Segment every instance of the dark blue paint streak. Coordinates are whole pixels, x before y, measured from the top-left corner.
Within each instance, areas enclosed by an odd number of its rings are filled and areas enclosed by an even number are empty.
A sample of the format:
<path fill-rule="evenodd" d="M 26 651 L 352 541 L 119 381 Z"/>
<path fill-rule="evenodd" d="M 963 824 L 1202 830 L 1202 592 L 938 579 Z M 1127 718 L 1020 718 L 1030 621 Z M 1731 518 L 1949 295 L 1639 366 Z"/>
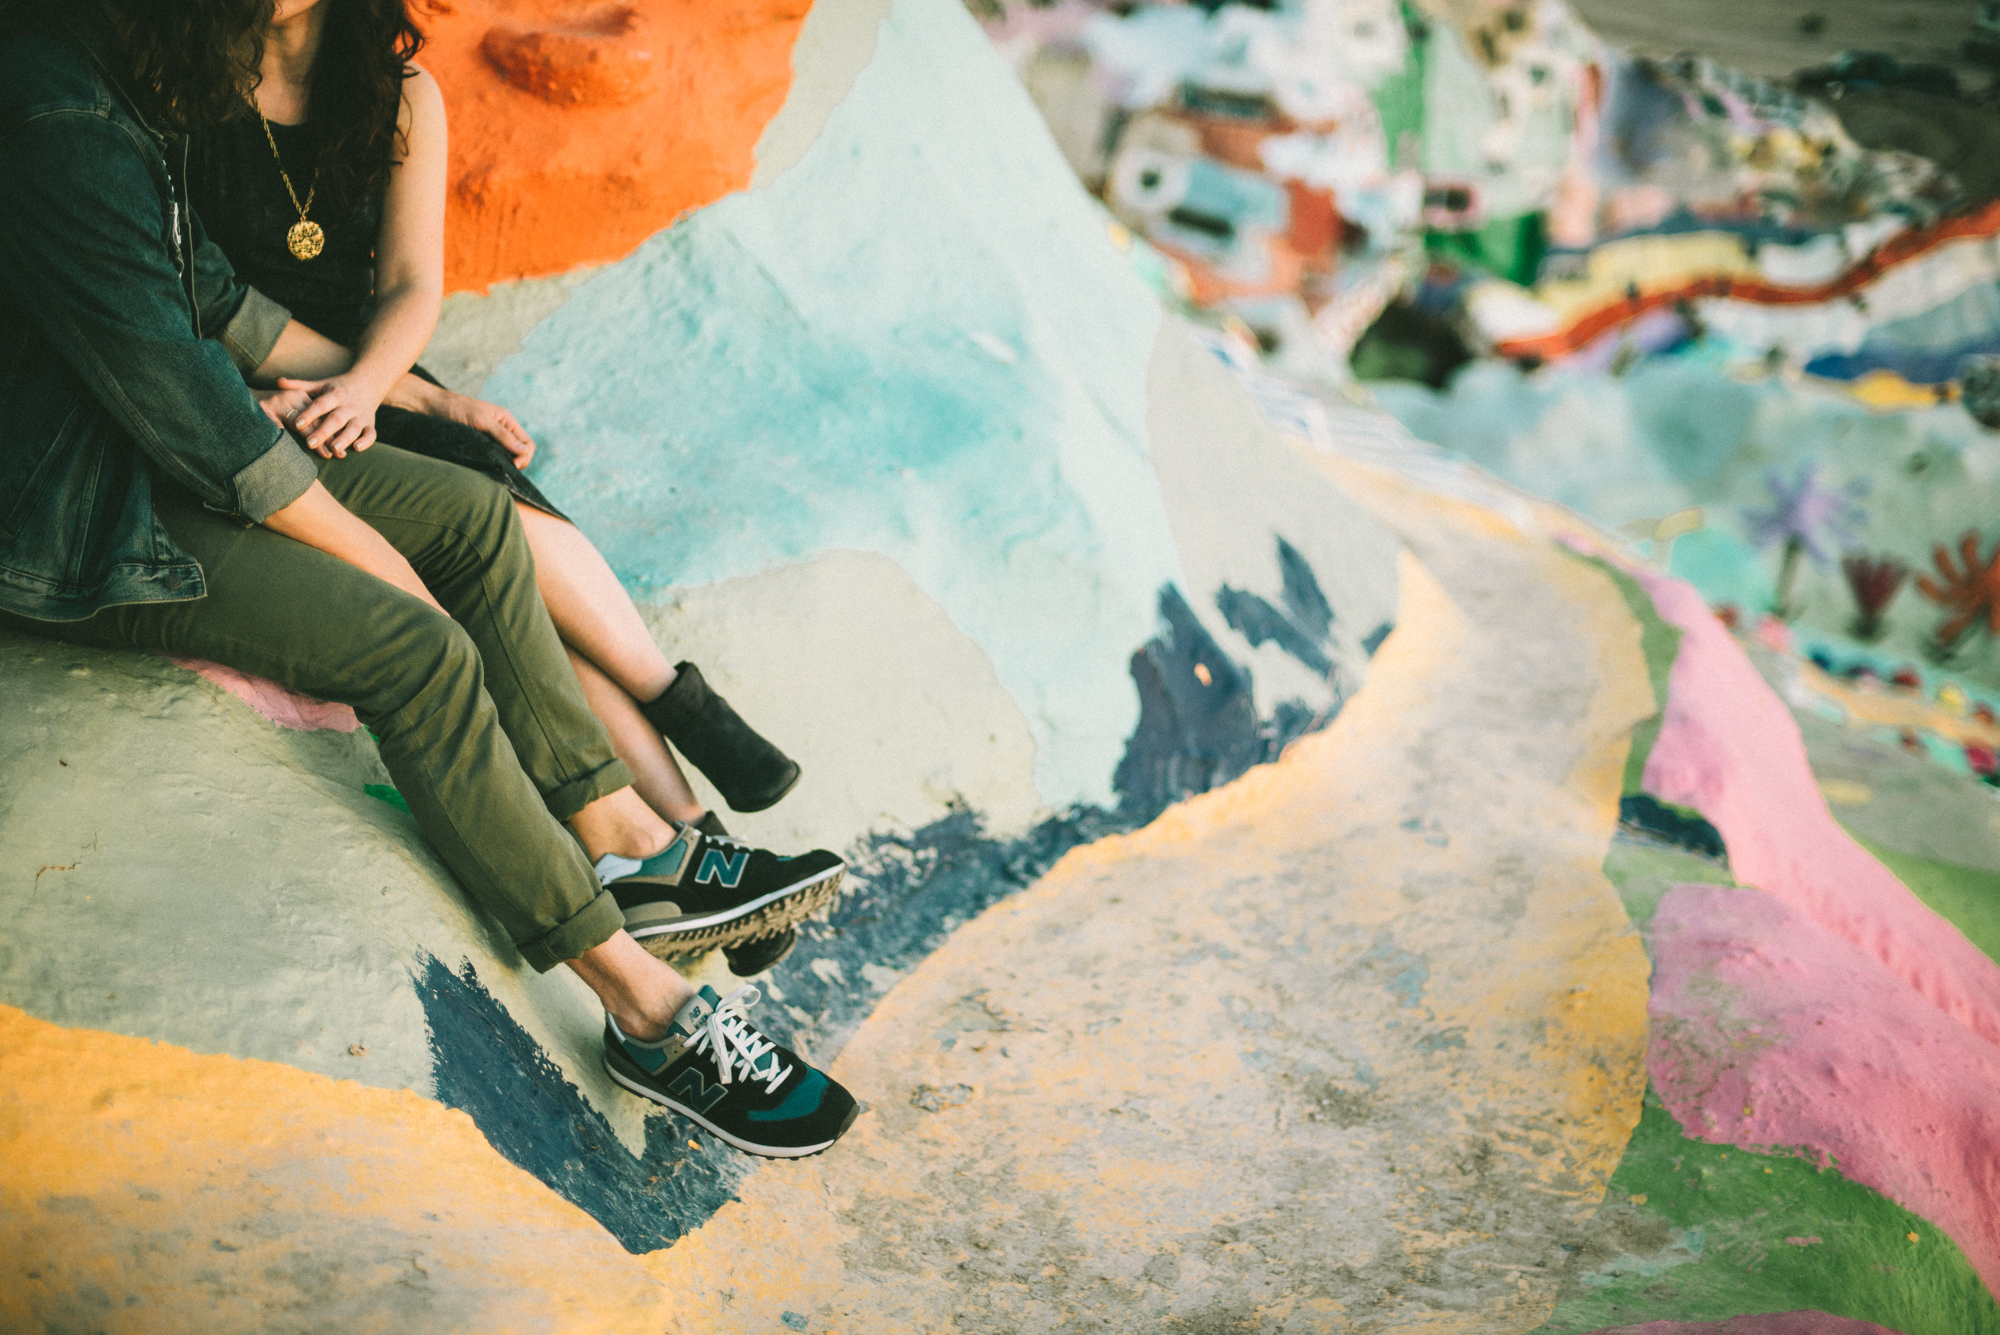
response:
<path fill-rule="evenodd" d="M 750 1167 L 744 1156 L 704 1135 L 701 1150 L 688 1147 L 697 1128 L 667 1114 L 647 1119 L 645 1153 L 635 1157 L 620 1143 L 603 1117 L 480 982 L 468 961 L 456 975 L 436 959 L 425 954 L 413 979 L 429 1025 L 437 1100 L 467 1113 L 492 1145 L 504 1157 L 598 1220 L 629 1252 L 642 1253 L 662 1248 L 702 1223 L 735 1194 Z"/>
<path fill-rule="evenodd" d="M 1312 671 L 1323 676 L 1332 669 L 1332 661 L 1324 649 L 1310 638 L 1289 618 L 1261 596 L 1224 585 L 1218 592 L 1217 604 L 1227 623 L 1255 647 L 1271 642 Z"/>

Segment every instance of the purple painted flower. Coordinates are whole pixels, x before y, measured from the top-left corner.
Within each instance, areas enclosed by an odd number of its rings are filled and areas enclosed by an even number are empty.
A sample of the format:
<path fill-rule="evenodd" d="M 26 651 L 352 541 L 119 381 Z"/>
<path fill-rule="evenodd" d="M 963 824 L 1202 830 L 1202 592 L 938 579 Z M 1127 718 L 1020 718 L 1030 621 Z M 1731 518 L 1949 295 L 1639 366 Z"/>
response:
<path fill-rule="evenodd" d="M 1837 490 L 1819 483 L 1817 462 L 1808 460 L 1800 469 L 1795 480 L 1787 481 L 1775 467 L 1766 474 L 1766 484 L 1774 500 L 1771 508 L 1746 514 L 1753 542 L 1762 549 L 1781 544 L 1802 550 L 1817 566 L 1830 567 L 1837 551 L 1857 544 L 1869 513 L 1857 502 L 1867 494 L 1868 482 L 1859 479 Z"/>

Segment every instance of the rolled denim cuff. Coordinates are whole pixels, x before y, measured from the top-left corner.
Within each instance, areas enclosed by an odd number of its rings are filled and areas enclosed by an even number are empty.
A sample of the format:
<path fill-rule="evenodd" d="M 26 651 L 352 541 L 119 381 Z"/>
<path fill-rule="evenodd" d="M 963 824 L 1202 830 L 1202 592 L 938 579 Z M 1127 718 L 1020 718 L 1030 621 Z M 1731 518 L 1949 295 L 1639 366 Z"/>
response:
<path fill-rule="evenodd" d="M 570 780 L 543 794 L 544 802 L 555 820 L 566 822 L 589 804 L 622 788 L 633 786 L 635 778 L 623 762 L 614 758 L 584 777 Z"/>
<path fill-rule="evenodd" d="M 250 521 L 259 523 L 299 498 L 317 480 L 318 472 L 314 463 L 289 435 L 274 425 L 275 441 L 271 448 L 237 473 L 233 479 L 237 514 Z"/>
<path fill-rule="evenodd" d="M 289 311 L 254 288 L 247 288 L 244 300 L 218 336 L 218 340 L 225 348 L 240 371 L 247 376 L 261 366 L 269 356 L 286 326 L 292 318 Z"/>
<path fill-rule="evenodd" d="M 546 973 L 562 963 L 577 958 L 590 949 L 605 942 L 624 927 L 624 916 L 610 892 L 600 890 L 596 897 L 581 910 L 553 929 L 534 940 L 517 944 L 525 960 L 539 973 Z"/>

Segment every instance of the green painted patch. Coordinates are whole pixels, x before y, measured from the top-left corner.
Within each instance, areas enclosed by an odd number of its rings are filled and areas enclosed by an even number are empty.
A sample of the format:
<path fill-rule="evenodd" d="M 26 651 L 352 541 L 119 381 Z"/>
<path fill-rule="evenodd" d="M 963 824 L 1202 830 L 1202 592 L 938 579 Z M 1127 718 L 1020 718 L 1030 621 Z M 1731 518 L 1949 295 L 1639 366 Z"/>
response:
<path fill-rule="evenodd" d="M 1629 917 L 1642 933 L 1648 932 L 1659 902 L 1674 885 L 1688 883 L 1735 885 L 1732 875 L 1724 863 L 1682 850 L 1621 835 L 1609 848 L 1603 869 L 1617 890 Z"/>
<path fill-rule="evenodd" d="M 2000 963 L 2000 875 L 1948 862 L 1936 861 L 1890 850 L 1849 830 L 1849 834 L 1898 878 L 1927 906 L 1950 922 L 1987 955 Z"/>
<path fill-rule="evenodd" d="M 1571 1252 L 1564 1293 L 1541 1335 L 1566 1335 L 1657 1320 L 1710 1321 L 1748 1314 L 1812 1310 L 1869 1321 L 1908 1335 L 1981 1335 L 2000 1330 L 2000 1310 L 1956 1245 L 1937 1228 L 1871 1190 L 1795 1157 L 1759 1154 L 1687 1139 L 1650 1089 L 1639 1124 L 1600 1210 Z"/>
<path fill-rule="evenodd" d="M 1421 168 L 1420 151 L 1424 121 L 1424 86 L 1427 60 L 1425 32 L 1428 20 L 1405 2 L 1401 7 L 1401 18 L 1411 35 L 1403 69 L 1380 80 L 1369 93 L 1381 120 L 1392 169 Z"/>
<path fill-rule="evenodd" d="M 1621 791 L 1628 795 L 1641 792 L 1644 767 L 1660 731 L 1673 665 L 1678 654 L 1683 633 L 1660 616 L 1649 595 L 1632 577 L 1605 560 L 1565 549 L 1576 559 L 1603 573 L 1614 583 L 1641 628 L 1641 649 L 1648 671 L 1649 681 L 1659 712 L 1634 727 Z"/>
<path fill-rule="evenodd" d="M 1494 220 L 1475 230 L 1466 232 L 1427 231 L 1424 239 L 1427 252 L 1437 258 L 1484 271 L 1524 287 L 1535 283 L 1548 245 L 1544 214 L 1533 212 Z"/>
<path fill-rule="evenodd" d="M 410 810 L 405 799 L 398 789 L 389 784 L 364 784 L 364 791 L 370 796 L 406 813 Z"/>

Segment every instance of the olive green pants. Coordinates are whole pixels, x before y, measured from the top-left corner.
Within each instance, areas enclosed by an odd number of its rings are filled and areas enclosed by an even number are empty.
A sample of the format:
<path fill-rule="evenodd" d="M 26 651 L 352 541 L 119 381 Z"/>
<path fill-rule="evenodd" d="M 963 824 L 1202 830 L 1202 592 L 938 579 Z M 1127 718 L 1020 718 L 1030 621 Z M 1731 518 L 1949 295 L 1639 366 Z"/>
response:
<path fill-rule="evenodd" d="M 348 704 L 378 737 L 382 760 L 434 848 L 474 898 L 502 924 L 530 964 L 543 972 L 606 940 L 622 926 L 623 916 L 560 821 L 633 780 L 585 702 L 535 583 L 533 563 L 510 495 L 500 485 L 468 469 L 381 445 L 320 466 L 320 479 L 335 496 L 400 550 L 451 617 L 330 555 L 262 528 L 243 528 L 166 484 L 156 484 L 155 506 L 171 535 L 203 568 L 207 595 L 190 601 L 117 606 L 68 624 L 3 617 L 9 624 L 60 640 L 111 648 L 134 648 L 215 661 L 315 697 Z"/>

